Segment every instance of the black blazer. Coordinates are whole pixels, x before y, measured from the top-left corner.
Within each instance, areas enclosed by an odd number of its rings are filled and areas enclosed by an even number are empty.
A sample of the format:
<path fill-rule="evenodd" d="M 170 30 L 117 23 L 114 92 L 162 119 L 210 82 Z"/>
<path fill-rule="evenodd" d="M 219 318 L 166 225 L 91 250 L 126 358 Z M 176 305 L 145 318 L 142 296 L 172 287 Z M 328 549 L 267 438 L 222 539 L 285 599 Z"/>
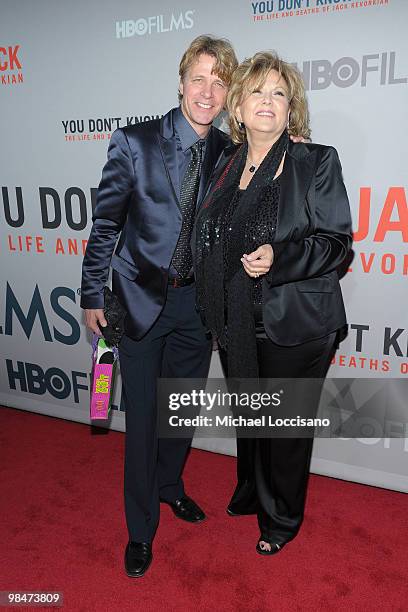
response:
<path fill-rule="evenodd" d="M 352 236 L 350 208 L 337 152 L 333 147 L 311 143 L 295 144 L 289 140 L 281 180 L 281 189 L 277 224 L 273 245 L 274 261 L 263 283 L 263 317 L 265 330 L 269 338 L 281 346 L 293 346 L 324 336 L 343 327 L 347 323 L 337 269 L 351 248 Z M 209 194 L 237 148 L 228 146 L 220 159 L 211 179 Z"/>
<path fill-rule="evenodd" d="M 126 334 L 139 340 L 151 327 L 159 315 L 165 303 L 169 270 L 182 225 L 182 214 L 180 209 L 177 162 L 176 155 L 177 142 L 173 122 L 173 112 L 171 111 L 160 120 L 155 120 L 119 129 L 113 133 L 108 152 L 108 160 L 104 168 L 97 195 L 97 203 L 93 217 L 93 224 L 83 263 L 82 273 L 81 308 L 103 308 L 103 288 L 107 281 L 110 265 L 113 269 L 112 280 L 114 292 L 128 312 L 126 319 Z M 200 184 L 200 194 L 204 192 L 214 166 L 222 151 L 231 142 L 226 134 L 213 127 L 209 132 Z"/>

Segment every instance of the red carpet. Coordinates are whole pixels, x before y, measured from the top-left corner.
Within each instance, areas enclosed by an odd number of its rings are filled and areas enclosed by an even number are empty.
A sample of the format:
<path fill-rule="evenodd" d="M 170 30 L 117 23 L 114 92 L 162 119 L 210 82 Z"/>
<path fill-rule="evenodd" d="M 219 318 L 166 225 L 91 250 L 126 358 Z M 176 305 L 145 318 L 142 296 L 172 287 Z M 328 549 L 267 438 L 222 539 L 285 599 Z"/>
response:
<path fill-rule="evenodd" d="M 92 435 L 88 426 L 11 409 L 2 409 L 0 429 L 2 492 L 1 579 L 0 590 L 63 591 L 64 610 L 75 611 L 204 611 L 242 612 L 250 610 L 263 611 L 406 611 L 408 607 L 408 495 L 316 476 L 311 478 L 304 526 L 298 538 L 275 557 L 265 558 L 256 554 L 257 529 L 255 517 L 230 518 L 225 514 L 225 508 L 234 484 L 234 458 L 193 450 L 185 471 L 186 489 L 207 512 L 208 520 L 204 524 L 190 525 L 175 518 L 167 507 L 163 507 L 160 525 L 153 547 L 154 561 L 147 575 L 141 579 L 127 579 L 123 569 L 123 553 L 127 538 L 122 505 L 122 470 L 123 434 Z"/>

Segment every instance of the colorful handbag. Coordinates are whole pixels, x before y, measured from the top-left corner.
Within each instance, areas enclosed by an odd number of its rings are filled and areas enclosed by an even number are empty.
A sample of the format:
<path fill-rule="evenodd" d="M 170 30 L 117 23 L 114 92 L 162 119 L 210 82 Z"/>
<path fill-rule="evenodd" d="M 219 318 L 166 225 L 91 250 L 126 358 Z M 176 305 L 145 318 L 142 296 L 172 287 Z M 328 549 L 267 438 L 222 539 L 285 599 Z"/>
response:
<path fill-rule="evenodd" d="M 90 418 L 93 420 L 100 420 L 107 419 L 109 415 L 112 398 L 112 394 L 118 357 L 118 349 L 114 346 L 109 346 L 104 339 L 94 334 L 92 343 L 93 349 L 93 359 L 92 382 L 90 404 Z"/>

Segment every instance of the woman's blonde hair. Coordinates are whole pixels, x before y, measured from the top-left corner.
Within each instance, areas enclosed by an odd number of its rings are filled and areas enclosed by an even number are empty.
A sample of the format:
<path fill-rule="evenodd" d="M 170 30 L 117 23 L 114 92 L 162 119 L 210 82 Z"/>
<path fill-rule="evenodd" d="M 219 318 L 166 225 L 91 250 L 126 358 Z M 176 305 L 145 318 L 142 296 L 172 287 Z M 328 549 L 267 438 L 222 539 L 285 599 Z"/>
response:
<path fill-rule="evenodd" d="M 236 116 L 237 107 L 241 104 L 246 95 L 249 95 L 252 90 L 262 87 L 270 71 L 275 69 L 285 81 L 288 87 L 290 113 L 288 133 L 295 136 L 310 137 L 309 115 L 305 89 L 302 77 L 297 68 L 279 58 L 275 52 L 258 52 L 253 57 L 245 59 L 237 68 L 233 74 L 226 104 L 229 115 L 230 135 L 234 143 L 243 143 L 246 138 L 245 128 L 241 125 Z"/>

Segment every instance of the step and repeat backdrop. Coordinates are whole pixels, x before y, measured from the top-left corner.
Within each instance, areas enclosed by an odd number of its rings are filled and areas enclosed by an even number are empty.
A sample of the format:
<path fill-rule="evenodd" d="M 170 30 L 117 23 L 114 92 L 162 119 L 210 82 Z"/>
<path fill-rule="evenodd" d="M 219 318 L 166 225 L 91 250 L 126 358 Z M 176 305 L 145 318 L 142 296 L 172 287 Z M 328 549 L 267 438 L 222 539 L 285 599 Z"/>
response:
<path fill-rule="evenodd" d="M 408 377 L 407 281 L 408 277 L 408 210 L 406 194 L 408 46 L 406 32 L 408 5 L 404 0 L 232 0 L 199 2 L 195 0 L 103 1 L 0 0 L 0 89 L 1 151 L 0 174 L 1 261 L 0 320 L 0 404 L 88 423 L 91 356 L 90 337 L 85 328 L 79 303 L 81 264 L 89 233 L 96 192 L 111 133 L 118 127 L 159 117 L 177 104 L 178 64 L 185 47 L 199 34 L 207 33 L 231 39 L 240 60 L 256 51 L 273 49 L 302 70 L 310 104 L 313 141 L 334 145 L 339 152 L 352 209 L 354 226 L 354 258 L 342 281 L 349 321 L 349 335 L 339 348 L 330 371 L 331 377 L 392 379 Z M 316 439 L 312 468 L 314 472 L 400 490 L 408 490 L 408 431 L 403 438 Z M 233 440 L 195 440 L 198 447 L 234 455 Z M 118 378 L 110 427 L 121 430 L 125 429 Z M 210 375 L 221 377 L 219 358 L 214 354 Z"/>

